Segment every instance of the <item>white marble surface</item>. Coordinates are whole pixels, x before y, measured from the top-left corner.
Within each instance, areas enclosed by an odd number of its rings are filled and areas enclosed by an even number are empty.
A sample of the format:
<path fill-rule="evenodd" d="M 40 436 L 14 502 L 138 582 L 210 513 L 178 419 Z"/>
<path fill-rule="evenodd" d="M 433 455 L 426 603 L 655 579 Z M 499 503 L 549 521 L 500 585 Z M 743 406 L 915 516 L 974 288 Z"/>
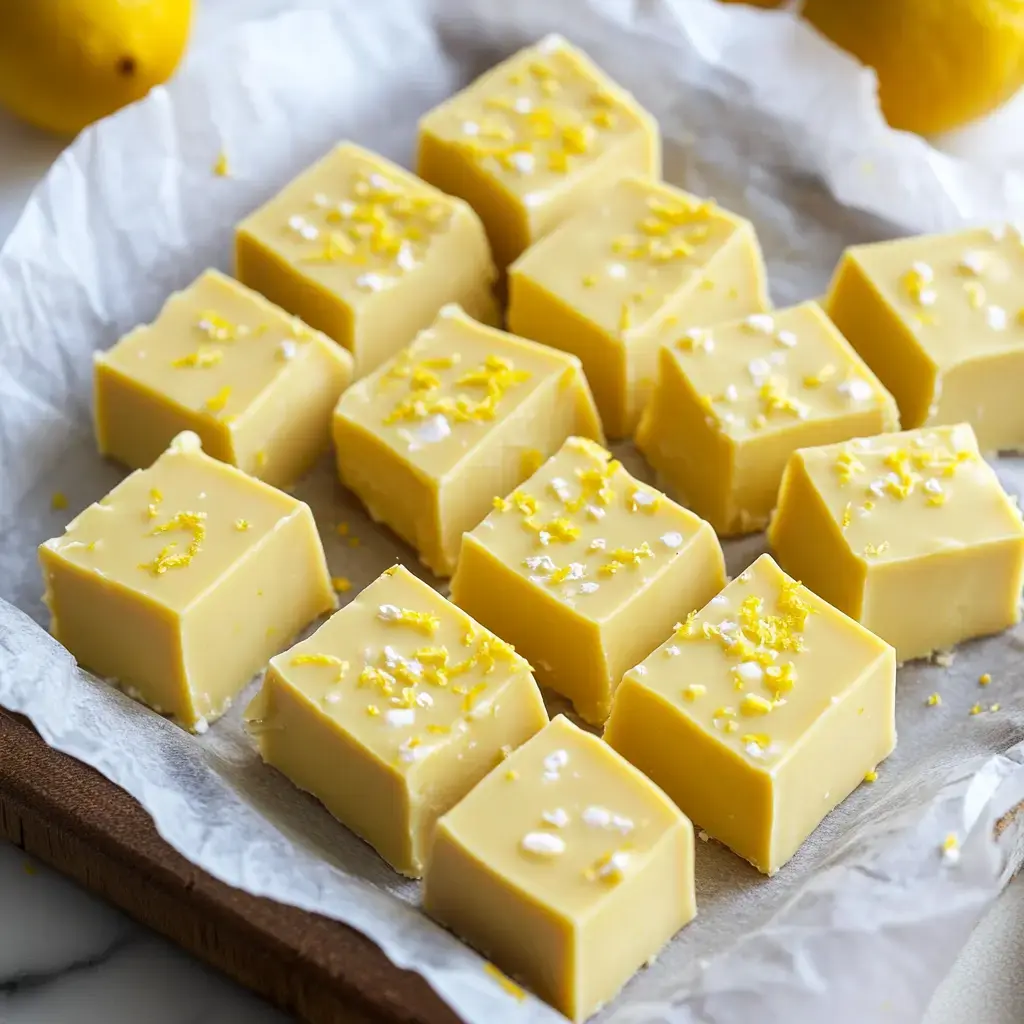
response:
<path fill-rule="evenodd" d="M 16 848 L 0 843 L 0 1024 L 278 1024 L 286 1018 L 67 881 L 28 859 Z M 934 1000 L 924 1024 L 1021 1024 L 1024 1020 L 1024 877 L 1017 880 L 982 922 Z M 0 240 L 7 236 L 33 186 L 60 151 L 62 143 L 10 121 L 0 111 Z M 944 140 L 945 147 L 959 155 L 995 163 L 1024 162 L 1024 95 L 983 126 L 974 127 Z"/>

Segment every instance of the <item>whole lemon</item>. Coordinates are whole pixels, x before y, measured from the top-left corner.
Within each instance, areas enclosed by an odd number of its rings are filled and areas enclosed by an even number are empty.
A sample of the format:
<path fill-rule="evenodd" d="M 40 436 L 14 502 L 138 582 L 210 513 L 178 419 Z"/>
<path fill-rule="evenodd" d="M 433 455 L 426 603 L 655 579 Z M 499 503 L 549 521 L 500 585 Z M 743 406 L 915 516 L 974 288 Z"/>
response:
<path fill-rule="evenodd" d="M 172 75 L 186 46 L 191 17 L 191 0 L 0 0 L 0 103 L 17 116 L 41 128 L 64 134 L 73 134 L 94 121 L 139 98 Z"/>
<path fill-rule="evenodd" d="M 880 104 L 887 120 L 894 127 L 927 134 L 949 130 L 990 112 L 1011 96 L 1024 81 L 1024 0 L 806 0 L 802 14 L 832 41 L 875 69 L 878 77 Z"/>

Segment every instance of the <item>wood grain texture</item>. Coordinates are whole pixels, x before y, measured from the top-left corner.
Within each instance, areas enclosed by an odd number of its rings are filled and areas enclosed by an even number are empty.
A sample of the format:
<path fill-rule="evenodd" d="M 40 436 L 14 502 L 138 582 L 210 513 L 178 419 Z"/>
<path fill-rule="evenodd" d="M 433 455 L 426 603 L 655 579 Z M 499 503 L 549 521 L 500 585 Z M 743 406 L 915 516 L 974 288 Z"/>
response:
<path fill-rule="evenodd" d="M 314 1024 L 378 1022 L 385 1024 L 456 1024 L 458 1019 L 418 975 L 397 969 L 372 942 L 354 930 L 331 920 L 240 892 L 212 878 L 175 852 L 159 837 L 148 815 L 129 795 L 89 767 L 48 747 L 25 720 L 0 708 L 0 835 L 123 910 L 137 920 L 299 1019 Z"/>

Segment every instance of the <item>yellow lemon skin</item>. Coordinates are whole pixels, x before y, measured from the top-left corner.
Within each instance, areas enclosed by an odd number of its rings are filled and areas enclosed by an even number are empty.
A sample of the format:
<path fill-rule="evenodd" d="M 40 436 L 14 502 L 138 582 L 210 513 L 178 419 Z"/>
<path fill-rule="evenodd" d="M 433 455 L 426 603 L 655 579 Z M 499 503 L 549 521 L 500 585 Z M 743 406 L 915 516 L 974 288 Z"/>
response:
<path fill-rule="evenodd" d="M 891 126 L 928 135 L 950 130 L 991 112 L 1011 96 L 1024 81 L 1024 0 L 806 0 L 802 13 L 821 33 L 877 71 L 881 110 Z"/>
<path fill-rule="evenodd" d="M 48 131 L 71 136 L 94 121 L 145 95 L 153 86 L 166 80 L 177 66 L 186 45 L 191 19 L 191 0 L 0 0 L 0 104 L 22 119 Z"/>

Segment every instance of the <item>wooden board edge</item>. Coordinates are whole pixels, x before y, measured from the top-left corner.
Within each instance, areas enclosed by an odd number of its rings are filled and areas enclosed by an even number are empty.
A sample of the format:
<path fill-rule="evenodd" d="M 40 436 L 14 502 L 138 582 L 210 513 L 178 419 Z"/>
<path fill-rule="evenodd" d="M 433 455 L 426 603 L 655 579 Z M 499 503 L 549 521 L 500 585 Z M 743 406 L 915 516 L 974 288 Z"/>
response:
<path fill-rule="evenodd" d="M 232 889 L 191 864 L 160 839 L 150 817 L 132 797 L 90 767 L 47 746 L 26 720 L 0 708 L 0 835 L 252 991 L 309 1024 L 380 1022 L 384 1024 L 456 1024 L 458 1019 L 419 975 L 396 968 L 368 938 L 341 923 Z"/>

